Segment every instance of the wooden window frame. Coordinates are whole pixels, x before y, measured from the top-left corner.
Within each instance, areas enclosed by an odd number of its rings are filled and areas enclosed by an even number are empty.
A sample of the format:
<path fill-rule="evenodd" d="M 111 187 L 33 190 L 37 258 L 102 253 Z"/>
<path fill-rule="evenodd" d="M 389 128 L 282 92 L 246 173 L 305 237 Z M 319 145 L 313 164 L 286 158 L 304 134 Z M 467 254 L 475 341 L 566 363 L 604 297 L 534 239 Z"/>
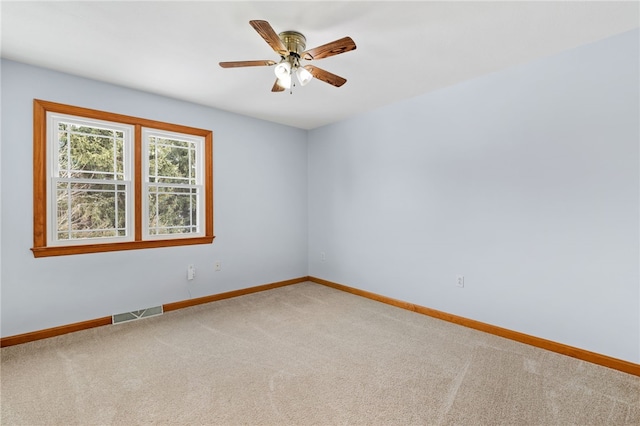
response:
<path fill-rule="evenodd" d="M 41 100 L 34 98 L 33 149 L 33 243 L 32 251 L 35 258 L 43 257 L 153 248 L 205 244 L 212 244 L 214 237 L 213 224 L 213 131 L 129 116 Z M 134 240 L 125 242 L 87 244 L 47 245 L 47 202 L 47 180 L 49 179 L 47 167 L 47 116 L 48 112 L 72 115 L 87 118 L 114 122 L 134 126 L 134 171 L 133 176 L 134 198 Z M 143 239 L 142 221 L 142 169 L 143 165 L 142 152 L 142 131 L 143 127 L 204 137 L 204 209 L 205 229 L 204 236 L 160 239 Z"/>

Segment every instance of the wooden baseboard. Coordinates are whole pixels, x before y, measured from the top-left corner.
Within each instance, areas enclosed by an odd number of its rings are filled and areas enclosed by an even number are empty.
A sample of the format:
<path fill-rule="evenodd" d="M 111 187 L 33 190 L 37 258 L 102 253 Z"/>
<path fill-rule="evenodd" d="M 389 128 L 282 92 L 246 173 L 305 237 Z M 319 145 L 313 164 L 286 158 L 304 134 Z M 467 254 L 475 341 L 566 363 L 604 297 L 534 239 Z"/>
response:
<path fill-rule="evenodd" d="M 333 282 L 315 277 L 308 277 L 308 280 L 313 282 L 387 304 L 409 310 L 432 317 L 457 324 L 491 334 L 554 352 L 638 376 L 640 376 L 640 364 L 637 364 L 552 341 L 466 318 L 406 302 Z"/>
<path fill-rule="evenodd" d="M 223 293 L 211 295 L 193 299 L 189 299 L 163 305 L 163 311 L 165 312 L 180 309 L 197 305 L 240 296 L 272 289 L 295 284 L 307 281 L 310 281 L 308 276 L 267 284 L 257 286 Z"/>
<path fill-rule="evenodd" d="M 48 338 L 83 330 L 112 324 L 112 317 L 109 316 L 71 324 L 36 331 L 27 333 L 0 338 L 0 347 L 10 346 Z M 192 299 L 170 303 L 163 305 L 163 311 L 165 312 L 184 308 L 201 304 L 248 294 L 308 281 L 309 277 L 306 276 L 302 277 L 233 291 Z"/>
<path fill-rule="evenodd" d="M 16 335 L 0 338 L 0 347 L 11 346 L 48 338 L 88 329 L 108 325 L 112 323 L 112 317 L 109 316 L 61 326 L 40 330 L 23 334 Z"/>

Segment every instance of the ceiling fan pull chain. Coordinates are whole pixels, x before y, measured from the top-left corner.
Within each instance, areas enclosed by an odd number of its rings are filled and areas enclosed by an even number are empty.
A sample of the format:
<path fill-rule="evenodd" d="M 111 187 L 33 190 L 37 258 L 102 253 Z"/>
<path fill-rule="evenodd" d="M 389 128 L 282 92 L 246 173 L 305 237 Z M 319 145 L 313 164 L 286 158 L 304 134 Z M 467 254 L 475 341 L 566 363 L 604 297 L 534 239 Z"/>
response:
<path fill-rule="evenodd" d="M 290 95 L 294 94 L 293 93 L 293 89 L 295 85 L 295 82 L 293 76 L 293 67 L 292 67 L 289 72 L 290 80 L 291 80 L 290 91 Z"/>

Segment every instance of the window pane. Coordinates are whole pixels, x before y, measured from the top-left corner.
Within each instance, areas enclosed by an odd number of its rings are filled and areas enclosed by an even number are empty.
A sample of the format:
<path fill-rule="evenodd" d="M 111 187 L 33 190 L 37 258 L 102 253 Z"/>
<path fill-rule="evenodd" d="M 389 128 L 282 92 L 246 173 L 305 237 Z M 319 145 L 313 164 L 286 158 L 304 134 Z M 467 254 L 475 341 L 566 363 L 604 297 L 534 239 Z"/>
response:
<path fill-rule="evenodd" d="M 96 127 L 82 126 L 72 123 L 59 123 L 58 130 L 58 176 L 63 177 L 109 179 L 115 179 L 120 180 L 124 179 L 124 135 L 122 131 L 118 131 Z"/>
<path fill-rule="evenodd" d="M 68 159 L 68 147 L 69 139 L 67 131 L 68 125 L 64 123 L 59 123 L 58 142 L 58 157 L 60 173 L 66 175 L 68 171 L 69 166 Z"/>
<path fill-rule="evenodd" d="M 126 186 L 103 183 L 84 183 L 59 181 L 56 186 L 57 206 L 57 238 L 64 240 L 90 238 L 104 238 L 126 235 Z"/>
<path fill-rule="evenodd" d="M 149 142 L 149 182 L 154 182 L 176 184 L 196 184 L 196 145 L 194 142 L 150 136 L 148 140 Z"/>
<path fill-rule="evenodd" d="M 197 190 L 194 188 L 151 187 L 149 193 L 149 234 L 153 235 L 176 234 L 185 234 L 198 232 L 197 220 L 198 214 L 197 210 L 198 198 Z"/>
<path fill-rule="evenodd" d="M 192 149 L 188 152 L 190 152 L 190 168 L 189 175 L 190 179 L 189 183 L 193 185 L 197 184 L 196 177 L 197 179 L 196 172 L 196 149 Z"/>
<path fill-rule="evenodd" d="M 120 180 L 124 180 L 124 174 L 125 152 L 124 137 L 120 136 L 115 139 L 115 157 L 114 159 L 116 176 L 115 179 Z M 115 132 L 119 134 L 122 134 L 122 132 Z"/>

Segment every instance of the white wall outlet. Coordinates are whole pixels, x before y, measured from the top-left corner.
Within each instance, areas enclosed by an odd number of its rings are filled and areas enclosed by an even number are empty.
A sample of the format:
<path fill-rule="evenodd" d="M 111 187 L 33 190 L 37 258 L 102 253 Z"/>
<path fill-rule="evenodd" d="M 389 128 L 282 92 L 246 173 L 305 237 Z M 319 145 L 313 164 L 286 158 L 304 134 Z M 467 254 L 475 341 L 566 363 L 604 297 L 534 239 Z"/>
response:
<path fill-rule="evenodd" d="M 196 270 L 195 272 L 195 267 L 193 264 L 189 264 L 187 270 L 187 278 L 188 280 L 192 280 L 195 278 Z"/>
<path fill-rule="evenodd" d="M 320 258 L 321 262 L 326 262 L 326 253 L 323 251 L 321 251 L 320 254 Z"/>
<path fill-rule="evenodd" d="M 214 270 L 217 271 L 221 271 L 221 261 L 216 261 L 214 264 Z"/>
<path fill-rule="evenodd" d="M 456 278 L 456 283 L 457 287 L 464 287 L 464 276 L 462 275 L 457 275 Z"/>

